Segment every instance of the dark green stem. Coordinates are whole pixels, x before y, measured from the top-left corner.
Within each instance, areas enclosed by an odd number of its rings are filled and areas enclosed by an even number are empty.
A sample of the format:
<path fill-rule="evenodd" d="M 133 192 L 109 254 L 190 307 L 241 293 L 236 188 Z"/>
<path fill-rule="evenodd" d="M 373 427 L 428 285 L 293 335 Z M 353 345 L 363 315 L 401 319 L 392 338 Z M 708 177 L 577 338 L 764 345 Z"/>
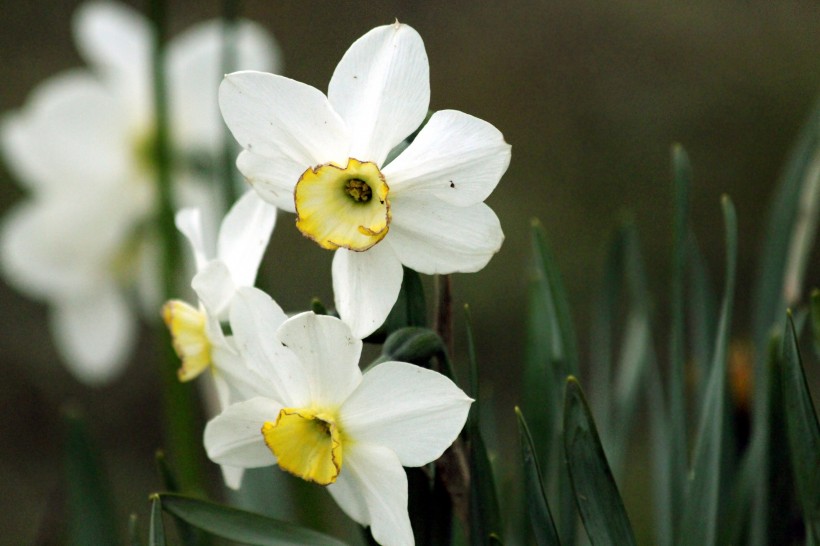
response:
<path fill-rule="evenodd" d="M 237 45 L 238 30 L 239 0 L 224 0 L 222 19 L 223 25 L 221 66 L 223 74 L 228 74 L 237 69 L 238 56 Z M 224 125 L 222 135 L 222 145 L 220 161 L 222 175 L 221 180 L 225 210 L 229 209 L 237 199 L 236 184 L 236 172 L 235 161 L 237 153 L 237 147 L 229 130 Z"/>
<path fill-rule="evenodd" d="M 150 15 L 155 27 L 152 59 L 155 126 L 155 146 L 156 176 L 159 201 L 158 221 L 162 247 L 162 294 L 165 300 L 178 296 L 177 276 L 180 269 L 180 240 L 174 222 L 174 206 L 171 168 L 172 164 L 168 118 L 166 81 L 164 67 L 164 45 L 166 34 L 166 21 L 165 2 L 161 0 L 150 0 Z M 197 428 L 195 393 L 190 385 L 179 383 L 176 372 L 179 362 L 172 349 L 170 336 L 163 327 L 157 337 L 162 345 L 158 359 L 160 363 L 160 371 L 166 426 L 165 432 L 168 452 L 177 468 L 181 491 L 193 493 L 205 492 L 202 462 L 201 432 Z"/>

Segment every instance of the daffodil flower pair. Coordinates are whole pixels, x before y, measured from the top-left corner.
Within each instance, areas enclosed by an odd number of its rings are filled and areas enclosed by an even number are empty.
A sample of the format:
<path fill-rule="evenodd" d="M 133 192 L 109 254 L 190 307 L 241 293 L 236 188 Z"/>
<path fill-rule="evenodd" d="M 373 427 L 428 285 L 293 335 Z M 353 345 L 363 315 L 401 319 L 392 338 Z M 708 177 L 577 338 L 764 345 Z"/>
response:
<path fill-rule="evenodd" d="M 409 145 L 388 163 L 388 156 L 422 125 L 429 110 L 429 67 L 423 42 L 415 29 L 398 23 L 373 29 L 355 42 L 342 58 L 331 79 L 327 96 L 312 87 L 278 75 L 247 71 L 227 75 L 219 89 L 219 103 L 225 121 L 242 148 L 236 165 L 262 197 L 284 210 L 296 213 L 296 227 L 321 247 L 335 251 L 332 267 L 334 297 L 337 311 L 356 337 L 364 338 L 382 324 L 397 299 L 402 281 L 402 265 L 427 274 L 477 271 L 484 267 L 504 240 L 497 216 L 484 202 L 509 166 L 510 148 L 499 131 L 490 124 L 462 112 L 447 109 L 434 113 Z"/>
<path fill-rule="evenodd" d="M 283 469 L 308 481 L 324 485 L 345 513 L 362 525 L 369 525 L 374 538 L 382 545 L 413 545 L 414 541 L 407 508 L 408 492 L 407 478 L 402 466 L 422 466 L 437 459 L 453 442 L 465 423 L 472 400 L 443 375 L 405 362 L 384 362 L 362 374 L 358 365 L 362 344 L 345 323 L 334 317 L 303 313 L 280 323 L 281 310 L 265 293 L 253 288 L 239 288 L 231 308 L 231 328 L 244 363 L 262 379 L 256 384 L 257 395 L 229 406 L 206 426 L 204 440 L 209 457 L 220 464 L 244 468 L 278 465 Z"/>
<path fill-rule="evenodd" d="M 23 110 L 5 117 L 0 130 L 5 161 L 30 195 L 9 213 L 3 224 L 0 244 L 3 272 L 10 283 L 32 297 L 48 302 L 55 343 L 71 372 L 84 383 L 97 384 L 116 378 L 130 355 L 136 336 L 136 314 L 131 295 L 135 292 L 146 310 L 158 307 L 157 236 L 151 224 L 156 213 L 155 169 L 152 162 L 154 125 L 151 58 L 153 28 L 139 13 L 123 5 L 106 2 L 90 2 L 80 7 L 73 20 L 75 39 L 81 56 L 90 64 L 90 70 L 73 70 L 54 76 L 34 90 Z M 221 149 L 223 127 L 217 107 L 217 90 L 221 75 L 222 22 L 214 21 L 197 25 L 170 42 L 166 52 L 170 125 L 175 158 L 207 157 Z M 236 48 L 239 67 L 277 70 L 278 50 L 266 31 L 248 21 L 238 25 Z M 196 204 L 213 208 L 210 188 L 203 192 L 202 175 L 183 160 L 174 162 L 175 197 L 179 205 Z"/>

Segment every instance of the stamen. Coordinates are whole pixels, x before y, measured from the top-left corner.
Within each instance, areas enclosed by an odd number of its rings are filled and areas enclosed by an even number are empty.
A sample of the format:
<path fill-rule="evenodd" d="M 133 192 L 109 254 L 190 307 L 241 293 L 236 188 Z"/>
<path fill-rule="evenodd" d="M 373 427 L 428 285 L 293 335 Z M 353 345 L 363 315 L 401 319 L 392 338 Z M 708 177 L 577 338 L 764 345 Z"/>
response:
<path fill-rule="evenodd" d="M 370 200 L 372 196 L 372 191 L 369 185 L 362 180 L 354 178 L 347 181 L 345 185 L 345 191 L 355 202 L 366 202 Z"/>

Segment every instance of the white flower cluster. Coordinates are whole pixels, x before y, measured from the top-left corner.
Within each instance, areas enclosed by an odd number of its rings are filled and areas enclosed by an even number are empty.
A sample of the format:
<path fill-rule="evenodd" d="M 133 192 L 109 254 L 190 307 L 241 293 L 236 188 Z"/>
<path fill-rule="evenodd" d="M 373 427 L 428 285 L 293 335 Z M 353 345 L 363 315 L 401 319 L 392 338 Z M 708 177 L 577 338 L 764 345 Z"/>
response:
<path fill-rule="evenodd" d="M 429 70 L 423 42 L 415 29 L 398 23 L 373 29 L 351 45 L 334 72 L 327 94 L 282 76 L 246 70 L 225 76 L 217 96 L 224 121 L 243 149 L 236 164 L 252 186 L 229 210 L 214 238 L 205 227 L 200 208 L 185 208 L 176 215 L 177 226 L 192 246 L 197 272 L 191 284 L 200 302 L 195 306 L 173 299 L 162 310 L 181 360 L 180 381 L 190 381 L 204 372 L 214 380 L 218 397 L 203 438 L 210 459 L 222 465 L 227 485 L 239 488 L 243 469 L 273 465 L 324 486 L 353 520 L 370 527 L 375 540 L 386 545 L 414 544 L 407 508 L 407 479 L 402 466 L 423 466 L 439 458 L 463 429 L 472 400 L 446 376 L 408 363 L 386 362 L 360 372 L 361 339 L 382 325 L 399 294 L 403 265 L 427 274 L 478 271 L 497 252 L 504 238 L 497 216 L 483 203 L 508 167 L 511 148 L 493 125 L 455 110 L 438 111 L 429 117 Z M 8 278 L 53 305 L 57 337 L 76 373 L 86 381 L 110 376 L 132 338 L 130 312 L 122 297 L 138 268 L 130 260 L 155 204 L 144 147 L 151 134 L 147 93 L 149 26 L 135 15 L 111 4 L 90 4 L 77 17 L 78 42 L 96 72 L 65 75 L 45 86 L 26 109 L 3 126 L 5 150 L 13 167 L 29 185 L 33 196 L 13 213 L 4 226 L 2 254 Z M 275 222 L 277 208 L 296 214 L 296 227 L 308 238 L 335 252 L 332 271 L 336 308 L 341 318 L 304 313 L 289 318 L 268 295 L 252 286 Z M 178 38 L 168 50 L 174 149 L 212 149 L 220 130 L 207 114 L 217 107 L 216 86 L 211 84 L 217 27 L 206 25 Z M 271 42 L 248 23 L 240 34 L 240 58 L 271 66 Z M 89 348 L 91 330 L 104 347 Z M 409 145 L 403 142 L 421 127 Z"/>
<path fill-rule="evenodd" d="M 136 337 L 136 302 L 153 315 L 161 299 L 159 293 L 157 236 L 154 223 L 158 203 L 153 160 L 154 134 L 151 55 L 154 28 L 138 13 L 124 5 L 93 1 L 80 7 L 73 20 L 75 40 L 90 69 L 76 69 L 53 76 L 34 91 L 24 109 L 4 117 L 0 130 L 4 160 L 26 189 L 29 197 L 9 213 L 2 226 L 0 249 L 4 276 L 14 286 L 49 305 L 52 330 L 58 348 L 71 372 L 84 383 L 99 384 L 115 379 L 129 359 Z M 169 104 L 175 160 L 175 200 L 181 205 L 204 205 L 212 216 L 210 180 L 190 165 L 190 158 L 211 158 L 221 146 L 224 127 L 218 112 L 216 90 L 221 77 L 222 22 L 216 20 L 196 25 L 169 43 L 166 54 Z M 239 66 L 271 70 L 279 68 L 278 48 L 268 33 L 256 24 L 243 20 L 237 31 L 237 57 Z"/>

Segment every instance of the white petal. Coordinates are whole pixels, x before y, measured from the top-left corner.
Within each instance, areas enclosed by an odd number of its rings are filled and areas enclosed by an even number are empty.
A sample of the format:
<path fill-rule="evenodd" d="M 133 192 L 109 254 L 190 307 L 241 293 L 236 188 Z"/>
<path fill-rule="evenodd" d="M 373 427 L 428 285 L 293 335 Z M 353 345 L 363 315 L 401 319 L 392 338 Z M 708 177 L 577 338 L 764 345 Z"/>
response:
<path fill-rule="evenodd" d="M 232 330 L 237 347 L 248 366 L 265 378 L 269 384 L 269 397 L 278 401 L 285 407 L 304 407 L 310 403 L 310 387 L 303 368 L 294 354 L 277 340 L 276 333 L 287 317 L 281 309 L 266 293 L 254 288 L 239 288 L 235 294 L 230 313 Z"/>
<path fill-rule="evenodd" d="M 81 55 L 90 63 L 100 69 L 118 85 L 119 91 L 127 94 L 141 112 L 146 112 L 150 99 L 151 48 L 153 40 L 153 29 L 141 14 L 129 7 L 121 3 L 96 1 L 83 4 L 75 13 L 73 23 L 74 38 Z"/>
<path fill-rule="evenodd" d="M 458 206 L 465 206 L 484 201 L 491 193 L 508 167 L 510 159 L 510 145 L 505 142 L 501 133 L 491 124 L 462 112 L 448 110 L 436 112 L 409 146 L 382 171 L 394 196 L 411 191 L 413 195 L 428 194 Z"/>
<path fill-rule="evenodd" d="M 310 385 L 311 403 L 326 407 L 338 407 L 358 385 L 361 380 L 361 374 L 358 364 L 363 342 L 353 337 L 347 325 L 337 318 L 329 316 L 318 316 L 311 312 L 304 312 L 289 319 L 277 330 L 277 338 L 298 357 Z"/>
<path fill-rule="evenodd" d="M 76 196 L 76 192 L 116 187 L 133 182 L 133 169 L 132 145 L 127 113 L 118 98 L 87 72 L 72 71 L 54 77 L 39 85 L 20 114 L 6 118 L 2 128 L 5 157 L 19 178 L 32 188 Z"/>
<path fill-rule="evenodd" d="M 264 200 L 285 211 L 295 213 L 294 193 L 296 184 L 306 169 L 305 165 L 294 160 L 282 154 L 278 154 L 274 156 L 264 156 L 245 150 L 240 153 L 237 159 L 237 167 L 250 184 Z"/>
<path fill-rule="evenodd" d="M 264 156 L 273 157 L 285 155 L 306 168 L 329 162 L 346 165 L 349 145 L 348 129 L 322 93 L 311 86 L 277 75 L 251 71 L 243 71 L 227 75 L 219 87 L 219 104 L 224 119 L 237 141 L 245 149 Z"/>
<path fill-rule="evenodd" d="M 172 119 L 175 139 L 187 148 L 197 147 L 212 151 L 218 150 L 222 142 L 224 127 L 219 111 L 217 100 L 218 88 L 226 70 L 224 64 L 224 45 L 228 34 L 221 21 L 213 20 L 192 26 L 169 43 L 167 53 L 168 71 L 169 109 Z M 247 69 L 278 72 L 281 66 L 281 57 L 278 46 L 271 35 L 262 27 L 249 21 L 241 20 L 234 28 L 230 37 L 233 42 L 235 64 L 228 70 Z"/>
<path fill-rule="evenodd" d="M 29 200 L 14 208 L 9 212 L 3 222 L 0 249 L 4 271 L 11 282 L 34 297 L 62 298 L 73 293 L 87 291 L 111 276 L 111 265 L 133 226 L 133 216 L 140 212 L 128 210 L 131 205 L 128 193 L 118 202 L 110 203 L 105 191 L 93 196 L 78 195 L 73 199 L 66 195 L 44 200 Z"/>
<path fill-rule="evenodd" d="M 191 285 L 198 297 L 209 313 L 221 320 L 226 319 L 233 298 L 237 288 L 232 279 L 229 271 L 224 263 L 218 260 L 213 260 L 205 265 L 200 272 L 196 274 L 192 280 Z"/>
<path fill-rule="evenodd" d="M 332 265 L 333 285 L 335 304 L 340 316 L 349 326 L 354 336 L 363 338 L 370 334 L 383 324 L 398 297 L 403 276 L 401 264 L 388 244 L 383 241 L 366 251 L 358 252 L 340 249 L 335 252 Z M 389 232 L 386 239 L 392 237 Z"/>
<path fill-rule="evenodd" d="M 201 212 L 199 208 L 185 208 L 176 212 L 175 219 L 175 224 L 177 228 L 185 237 L 189 242 L 194 255 L 197 271 L 201 271 L 205 266 L 208 260 L 208 256 L 213 254 L 207 249 L 203 234 Z"/>
<path fill-rule="evenodd" d="M 121 373 L 127 362 L 136 337 L 136 328 L 135 319 L 121 293 L 113 285 L 99 285 L 95 291 L 56 305 L 51 314 L 51 324 L 57 347 L 63 356 L 70 371 L 81 381 L 90 385 L 98 385 L 111 381 Z"/>
<path fill-rule="evenodd" d="M 253 286 L 261 260 L 269 241 L 276 219 L 276 208 L 264 201 L 253 191 L 248 191 L 233 205 L 221 224 L 217 246 L 217 256 L 229 269 L 234 282 L 238 286 Z"/>
<path fill-rule="evenodd" d="M 220 411 L 231 404 L 247 400 L 259 396 L 266 396 L 270 394 L 267 388 L 268 382 L 254 370 L 248 367 L 243 358 L 238 354 L 224 347 L 212 347 L 213 376 L 215 385 L 219 394 L 220 404 Z"/>
<path fill-rule="evenodd" d="M 430 96 L 428 60 L 421 37 L 409 26 L 398 23 L 375 28 L 360 38 L 348 49 L 336 69 L 330 82 L 328 95 L 330 102 L 350 128 L 352 141 L 350 156 L 363 161 L 371 161 L 380 166 L 391 149 L 419 127 L 427 113 Z"/>
<path fill-rule="evenodd" d="M 222 413 L 207 423 L 204 433 L 204 445 L 209 458 L 220 464 L 244 468 L 256 468 L 276 464 L 276 458 L 266 445 L 261 430 L 265 422 L 275 422 L 282 406 L 270 399 L 258 397 L 247 401 L 234 404 L 225 409 Z"/>
<path fill-rule="evenodd" d="M 240 490 L 245 470 L 244 468 L 230 466 L 228 465 L 221 465 L 221 470 L 226 486 L 234 490 Z"/>
<path fill-rule="evenodd" d="M 345 447 L 343 467 L 336 482 L 328 486 L 328 490 L 345 513 L 362 525 L 369 525 L 374 539 L 383 546 L 413 546 L 414 540 L 408 512 L 408 488 L 406 475 L 395 453 L 384 447 L 355 443 Z"/>
<path fill-rule="evenodd" d="M 449 379 L 442 374 L 403 362 L 387 362 L 378 365 L 366 373 L 361 384 L 340 409 L 340 418 L 344 424 L 344 433 L 359 442 L 384 446 L 395 452 L 404 466 L 421 466 L 437 459 L 450 446 L 464 426 L 472 400 Z"/>
<path fill-rule="evenodd" d="M 466 207 L 457 207 L 435 198 L 419 199 L 403 195 L 391 202 L 393 218 L 386 240 L 404 265 L 424 274 L 447 274 L 455 272 L 474 272 L 482 269 L 500 248 L 504 237 L 498 218 L 486 204 L 480 203 Z"/>

